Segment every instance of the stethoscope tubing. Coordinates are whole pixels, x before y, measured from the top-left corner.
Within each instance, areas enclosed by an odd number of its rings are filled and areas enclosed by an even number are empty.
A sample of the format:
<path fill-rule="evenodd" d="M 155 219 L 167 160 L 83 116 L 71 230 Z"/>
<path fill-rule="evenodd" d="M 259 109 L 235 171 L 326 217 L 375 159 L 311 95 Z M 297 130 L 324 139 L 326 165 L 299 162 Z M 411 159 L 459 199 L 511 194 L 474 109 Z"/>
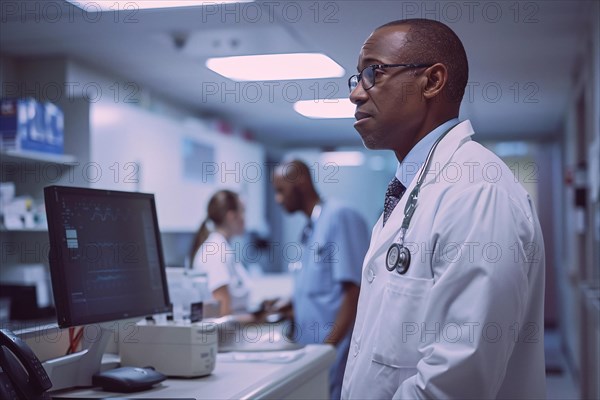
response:
<path fill-rule="evenodd" d="M 394 242 L 388 250 L 386 257 L 386 269 L 391 272 L 396 271 L 401 275 L 406 273 L 410 265 L 410 251 L 404 245 L 405 236 L 416 208 L 420 189 L 424 181 L 432 159 L 437 146 L 441 141 L 456 125 L 454 125 L 442 134 L 434 143 L 429 151 L 422 169 L 417 179 L 415 186 L 410 193 L 404 209 L 404 215 L 400 231 L 398 242 Z"/>

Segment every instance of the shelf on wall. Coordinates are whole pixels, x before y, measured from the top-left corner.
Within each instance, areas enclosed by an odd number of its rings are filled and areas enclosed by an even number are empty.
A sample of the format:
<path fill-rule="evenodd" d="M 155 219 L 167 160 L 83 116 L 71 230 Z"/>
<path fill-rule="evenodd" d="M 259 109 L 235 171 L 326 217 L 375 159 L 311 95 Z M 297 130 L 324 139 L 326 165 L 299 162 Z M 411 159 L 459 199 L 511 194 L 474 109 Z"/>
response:
<path fill-rule="evenodd" d="M 43 163 L 66 164 L 74 163 L 76 160 L 75 156 L 67 154 L 58 154 L 29 151 L 21 151 L 10 150 L 6 151 L 0 151 L 1 162 L 37 163 L 41 162 Z"/>
<path fill-rule="evenodd" d="M 41 227 L 23 228 L 12 228 L 0 227 L 0 232 L 48 232 L 48 230 L 46 226 L 39 226 Z"/>

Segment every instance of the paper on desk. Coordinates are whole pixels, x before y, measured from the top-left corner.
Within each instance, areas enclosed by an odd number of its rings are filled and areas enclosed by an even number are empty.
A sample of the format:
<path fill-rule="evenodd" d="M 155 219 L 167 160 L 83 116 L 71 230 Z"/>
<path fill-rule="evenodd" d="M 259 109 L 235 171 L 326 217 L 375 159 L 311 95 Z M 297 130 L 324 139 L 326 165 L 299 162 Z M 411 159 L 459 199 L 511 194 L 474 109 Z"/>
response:
<path fill-rule="evenodd" d="M 305 354 L 304 350 L 295 350 L 293 351 L 279 351 L 257 352 L 231 352 L 220 355 L 219 361 L 232 362 L 249 362 L 272 363 L 290 363 L 300 358 Z"/>

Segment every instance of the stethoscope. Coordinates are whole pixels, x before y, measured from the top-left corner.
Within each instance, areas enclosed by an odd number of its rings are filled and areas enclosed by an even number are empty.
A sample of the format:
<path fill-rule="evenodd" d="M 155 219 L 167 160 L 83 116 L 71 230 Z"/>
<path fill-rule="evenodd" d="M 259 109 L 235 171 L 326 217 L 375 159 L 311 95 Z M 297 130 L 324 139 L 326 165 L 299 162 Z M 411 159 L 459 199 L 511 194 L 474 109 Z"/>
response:
<path fill-rule="evenodd" d="M 398 242 L 392 244 L 388 250 L 386 257 L 386 269 L 391 272 L 395 270 L 401 275 L 407 273 L 411 259 L 411 255 L 409 249 L 404 246 L 404 238 L 417 205 L 418 194 L 425 178 L 428 169 L 434 152 L 439 142 L 455 127 L 453 126 L 441 135 L 433 144 L 426 158 L 425 164 L 418 177 L 417 182 L 409 195 L 404 211 L 404 216 L 400 231 Z"/>
<path fill-rule="evenodd" d="M 303 245 L 306 245 L 305 241 L 308 241 L 312 234 L 322 211 L 322 204 L 323 200 L 319 200 L 319 203 L 315 204 L 311 213 L 310 220 L 310 224 L 303 229 L 301 241 Z M 293 272 L 298 271 L 302 269 L 302 262 L 299 260 L 288 264 L 288 271 Z"/>

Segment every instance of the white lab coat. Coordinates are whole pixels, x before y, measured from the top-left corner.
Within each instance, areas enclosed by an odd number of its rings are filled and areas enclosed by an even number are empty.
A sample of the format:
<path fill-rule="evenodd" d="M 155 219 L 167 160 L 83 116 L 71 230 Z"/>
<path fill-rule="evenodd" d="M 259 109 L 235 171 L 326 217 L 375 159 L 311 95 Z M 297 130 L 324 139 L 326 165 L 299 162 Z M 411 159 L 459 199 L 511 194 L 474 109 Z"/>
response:
<path fill-rule="evenodd" d="M 363 264 L 363 274 L 357 314 L 344 380 L 342 398 L 368 399 L 451 398 L 545 398 L 545 371 L 543 338 L 544 262 L 543 239 L 534 206 L 526 191 L 518 184 L 509 168 L 495 155 L 470 139 L 473 132 L 470 121 L 464 121 L 451 130 L 438 146 L 420 193 L 416 209 L 405 239 L 413 258 L 405 275 L 387 271 L 385 261 L 388 248 L 397 241 L 407 199 L 417 180 L 413 180 L 384 227 L 381 217 L 373 229 L 370 246 Z"/>

